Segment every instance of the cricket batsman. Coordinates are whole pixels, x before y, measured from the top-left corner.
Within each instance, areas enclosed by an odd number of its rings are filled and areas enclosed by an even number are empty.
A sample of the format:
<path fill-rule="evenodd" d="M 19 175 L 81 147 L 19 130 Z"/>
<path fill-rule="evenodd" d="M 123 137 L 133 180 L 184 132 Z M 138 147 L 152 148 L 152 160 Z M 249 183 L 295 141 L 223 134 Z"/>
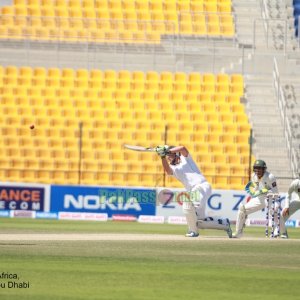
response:
<path fill-rule="evenodd" d="M 291 182 L 290 186 L 289 187 L 287 197 L 286 196 L 284 208 L 282 212 L 282 217 L 280 221 L 280 226 L 281 238 L 288 238 L 287 230 L 286 229 L 285 224 L 286 220 L 298 210 L 300 209 L 300 178 L 299 178 Z M 293 195 L 297 196 L 293 198 L 292 199 Z M 300 173 L 299 176 L 300 177 Z"/>
<path fill-rule="evenodd" d="M 266 204 L 266 197 L 269 192 L 276 194 L 278 193 L 278 189 L 276 179 L 273 174 L 267 171 L 267 167 L 266 163 L 262 160 L 255 160 L 253 167 L 253 172 L 251 180 L 246 186 L 245 189 L 252 197 L 250 201 L 245 204 L 243 203 L 240 204 L 237 216 L 236 223 L 236 231 L 232 237 L 234 238 L 238 238 L 242 237 L 245 221 L 248 215 L 265 208 Z"/>
<path fill-rule="evenodd" d="M 188 232 L 185 237 L 199 237 L 198 229 L 214 229 L 225 230 L 229 238 L 232 238 L 232 233 L 229 220 L 221 218 L 219 219 L 205 216 L 206 203 L 211 194 L 211 187 L 204 176 L 200 171 L 185 146 L 169 146 L 165 145 L 163 146 L 157 146 L 156 151 L 161 158 L 163 168 L 166 173 L 167 174 L 176 178 L 183 184 L 189 196 L 183 202 L 183 211 L 186 217 L 188 228 Z"/>

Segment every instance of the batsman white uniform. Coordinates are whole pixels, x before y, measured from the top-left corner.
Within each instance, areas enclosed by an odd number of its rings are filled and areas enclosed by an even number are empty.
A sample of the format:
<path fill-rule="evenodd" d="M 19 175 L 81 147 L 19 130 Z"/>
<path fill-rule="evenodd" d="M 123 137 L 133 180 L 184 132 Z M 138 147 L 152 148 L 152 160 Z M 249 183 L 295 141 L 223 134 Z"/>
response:
<path fill-rule="evenodd" d="M 227 233 L 231 238 L 231 232 L 229 221 L 230 220 L 221 218 L 219 219 L 205 216 L 206 203 L 211 194 L 211 187 L 204 176 L 198 168 L 190 154 L 186 158 L 182 154 L 180 157 L 180 163 L 176 165 L 170 165 L 171 170 L 172 168 L 173 176 L 176 178 L 182 183 L 189 194 L 189 199 L 183 202 L 183 211 L 186 217 L 187 222 L 189 231 L 190 232 L 198 233 L 198 228 L 203 229 L 218 229 L 227 231 Z M 230 229 L 230 235 L 228 232 Z"/>
<path fill-rule="evenodd" d="M 278 193 L 278 189 L 276 179 L 273 174 L 272 174 L 267 171 L 265 171 L 263 176 L 259 179 L 257 175 L 253 172 L 251 180 L 255 187 L 255 191 L 261 191 L 265 190 L 265 192 L 253 198 L 246 204 L 242 203 L 239 206 L 236 223 L 236 233 L 233 237 L 241 237 L 242 235 L 245 222 L 247 216 L 255 212 L 263 209 L 266 205 L 266 200 L 267 192 Z"/>
<path fill-rule="evenodd" d="M 286 220 L 298 210 L 300 209 L 300 179 L 297 179 L 291 182 L 285 202 L 284 209 L 287 208 L 289 209 L 289 215 L 287 216 L 282 216 L 280 224 L 280 232 L 282 233 L 286 233 L 286 229 L 285 224 Z M 295 198 L 292 197 L 295 196 Z"/>

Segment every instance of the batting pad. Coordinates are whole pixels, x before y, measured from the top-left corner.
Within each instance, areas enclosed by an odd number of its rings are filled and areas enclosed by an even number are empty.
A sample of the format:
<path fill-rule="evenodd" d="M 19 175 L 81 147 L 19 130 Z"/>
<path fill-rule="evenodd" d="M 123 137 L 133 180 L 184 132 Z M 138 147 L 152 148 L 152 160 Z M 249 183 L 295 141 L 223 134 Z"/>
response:
<path fill-rule="evenodd" d="M 207 217 L 203 220 L 198 220 L 197 223 L 197 227 L 200 229 L 212 229 L 225 230 L 227 229 L 229 224 L 227 219 Z"/>

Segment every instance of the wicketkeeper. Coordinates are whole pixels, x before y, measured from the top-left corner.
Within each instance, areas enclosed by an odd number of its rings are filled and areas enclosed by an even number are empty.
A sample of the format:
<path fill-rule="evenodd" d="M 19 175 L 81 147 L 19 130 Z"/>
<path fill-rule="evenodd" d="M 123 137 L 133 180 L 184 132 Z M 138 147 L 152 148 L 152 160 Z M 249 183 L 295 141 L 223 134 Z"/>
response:
<path fill-rule="evenodd" d="M 282 212 L 282 217 L 280 222 L 280 226 L 281 238 L 288 238 L 287 230 L 286 229 L 285 224 L 286 220 L 298 210 L 300 209 L 300 178 L 299 179 L 293 180 L 289 187 L 287 196 L 285 202 L 284 208 Z M 293 199 L 293 195 L 295 196 Z"/>
<path fill-rule="evenodd" d="M 250 201 L 246 203 L 240 203 L 236 223 L 236 231 L 232 237 L 234 238 L 238 238 L 242 237 L 244 227 L 247 216 L 255 212 L 263 209 L 266 205 L 266 199 L 269 192 L 276 194 L 278 194 L 278 189 L 276 179 L 273 174 L 267 171 L 267 167 L 266 163 L 262 160 L 255 160 L 253 167 L 253 172 L 251 180 L 246 186 L 245 189 L 252 197 Z"/>
<path fill-rule="evenodd" d="M 199 236 L 198 229 L 214 229 L 225 230 L 230 239 L 232 237 L 232 233 L 229 220 L 222 218 L 219 219 L 205 216 L 206 203 L 211 193 L 211 187 L 204 176 L 200 171 L 185 146 L 169 146 L 165 145 L 163 146 L 157 146 L 156 151 L 161 158 L 163 167 L 166 173 L 178 179 L 184 186 L 189 196 L 183 202 L 183 211 L 186 217 L 188 229 L 187 237 L 195 237 Z"/>

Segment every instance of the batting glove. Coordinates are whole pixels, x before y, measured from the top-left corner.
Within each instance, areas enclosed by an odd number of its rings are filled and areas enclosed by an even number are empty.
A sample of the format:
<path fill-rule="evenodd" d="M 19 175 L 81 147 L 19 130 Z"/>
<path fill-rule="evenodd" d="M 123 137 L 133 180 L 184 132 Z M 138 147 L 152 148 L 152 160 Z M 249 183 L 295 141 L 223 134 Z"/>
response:
<path fill-rule="evenodd" d="M 156 150 L 157 154 L 162 158 L 163 158 L 167 155 L 169 147 L 166 145 L 160 146 L 162 145 L 158 146 L 157 145 Z"/>

